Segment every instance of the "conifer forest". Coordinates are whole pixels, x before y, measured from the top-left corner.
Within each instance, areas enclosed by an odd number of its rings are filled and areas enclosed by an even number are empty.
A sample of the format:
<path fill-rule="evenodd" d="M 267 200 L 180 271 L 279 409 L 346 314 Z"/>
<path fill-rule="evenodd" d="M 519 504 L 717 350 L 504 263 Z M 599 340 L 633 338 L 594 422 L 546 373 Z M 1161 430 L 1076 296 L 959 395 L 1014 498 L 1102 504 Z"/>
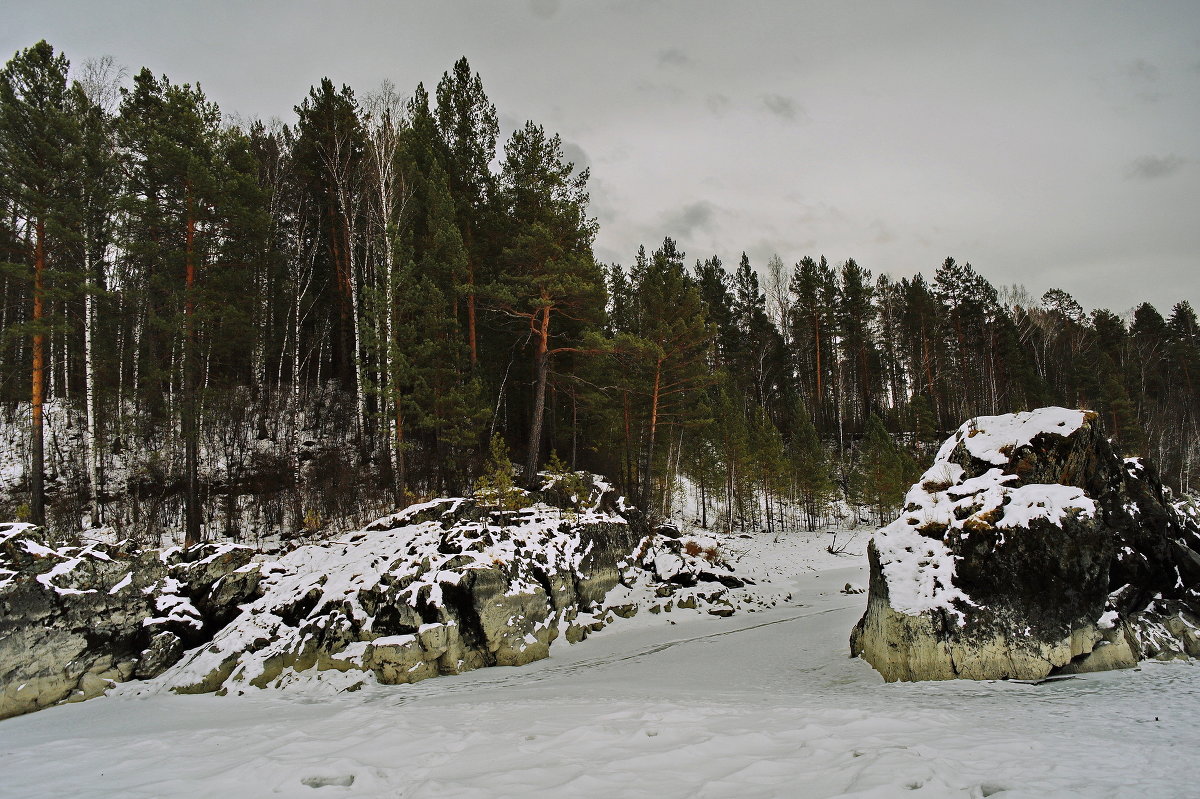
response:
<path fill-rule="evenodd" d="M 1019 285 L 995 285 L 960 252 L 916 275 L 889 275 L 887 264 L 858 264 L 849 253 L 781 253 L 762 264 L 685 251 L 673 236 L 631 247 L 627 263 L 599 263 L 592 253 L 597 224 L 589 209 L 589 172 L 570 163 L 555 132 L 529 120 L 505 138 L 481 77 L 463 57 L 434 86 L 353 88 L 326 78 L 296 101 L 293 118 L 269 123 L 224 117 L 193 77 L 124 72 L 107 59 L 74 64 L 44 41 L 12 56 L 0 76 L 0 418 L 24 464 L 20 488 L 0 514 L 63 530 L 106 525 L 145 541 L 182 530 L 188 542 L 217 538 L 247 540 L 263 529 L 302 537 L 338 520 L 357 522 L 423 497 L 466 494 L 495 462 L 510 457 L 527 483 L 548 466 L 603 473 L 647 511 L 669 516 L 685 481 L 699 493 L 700 524 L 726 530 L 816 529 L 855 514 L 862 523 L 887 521 L 948 432 L 966 419 L 1054 405 L 1095 409 L 1124 453 L 1150 456 L 1175 491 L 1194 490 L 1200 473 L 1200 327 L 1191 304 L 1084 310 L 1066 286 L 1034 295 Z"/>

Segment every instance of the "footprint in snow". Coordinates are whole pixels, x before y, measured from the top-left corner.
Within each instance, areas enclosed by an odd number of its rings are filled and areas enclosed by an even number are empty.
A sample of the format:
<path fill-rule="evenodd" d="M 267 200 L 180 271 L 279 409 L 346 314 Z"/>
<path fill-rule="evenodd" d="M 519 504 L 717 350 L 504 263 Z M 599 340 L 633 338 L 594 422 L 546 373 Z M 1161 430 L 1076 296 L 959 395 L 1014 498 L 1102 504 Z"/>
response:
<path fill-rule="evenodd" d="M 344 787 L 350 787 L 354 782 L 356 778 L 352 775 L 344 775 L 342 776 L 313 776 L 305 778 L 301 780 L 302 784 L 312 788 L 319 788 L 331 786 Z"/>

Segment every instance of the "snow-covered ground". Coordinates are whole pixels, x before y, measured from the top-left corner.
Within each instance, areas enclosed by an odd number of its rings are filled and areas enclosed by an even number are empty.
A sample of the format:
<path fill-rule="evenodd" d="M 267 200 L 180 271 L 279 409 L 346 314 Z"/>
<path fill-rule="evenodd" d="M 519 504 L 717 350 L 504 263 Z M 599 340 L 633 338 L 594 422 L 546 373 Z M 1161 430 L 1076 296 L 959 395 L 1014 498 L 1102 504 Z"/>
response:
<path fill-rule="evenodd" d="M 633 796 L 660 797 L 1194 797 L 1200 789 L 1200 671 L 1194 663 L 1146 664 L 1141 670 L 1088 675 L 1040 685 L 971 682 L 886 684 L 865 662 L 848 658 L 847 634 L 863 610 L 866 595 L 841 593 L 846 583 L 866 586 L 865 533 L 852 540 L 849 557 L 826 554 L 829 535 L 787 534 L 774 546 L 766 536 L 722 541 L 766 598 L 791 594 L 791 601 L 724 619 L 690 610 L 638 615 L 573 646 L 559 640 L 548 659 L 518 668 L 493 668 L 401 686 L 373 686 L 332 696 L 298 691 L 254 691 L 239 697 L 157 695 L 130 683 L 107 697 L 0 722 L 0 797 L 354 797 Z"/>

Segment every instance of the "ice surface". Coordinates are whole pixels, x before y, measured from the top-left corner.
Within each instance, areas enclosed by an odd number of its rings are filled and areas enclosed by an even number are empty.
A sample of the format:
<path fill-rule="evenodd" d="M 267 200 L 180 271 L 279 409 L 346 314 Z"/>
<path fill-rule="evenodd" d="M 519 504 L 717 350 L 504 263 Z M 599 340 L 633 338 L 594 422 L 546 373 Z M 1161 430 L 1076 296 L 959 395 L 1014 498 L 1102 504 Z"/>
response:
<path fill-rule="evenodd" d="M 724 619 L 696 614 L 640 614 L 575 645 L 555 644 L 551 658 L 518 668 L 481 670 L 404 686 L 365 685 L 360 691 L 323 695 L 270 690 L 239 697 L 139 694 L 137 683 L 119 687 L 111 696 L 0 722 L 3 797 L 86 796 L 98 799 L 165 797 L 343 796 L 348 797 L 807 797 L 1192 797 L 1200 780 L 1200 671 L 1193 663 L 1148 664 L 1140 671 L 1108 672 L 1042 685 L 967 681 L 886 684 L 867 663 L 847 658 L 847 633 L 863 611 L 865 596 L 839 593 L 844 584 L 867 582 L 861 535 L 850 548 L 856 558 L 826 554 L 827 535 L 786 534 L 777 547 L 766 537 L 721 540 L 764 591 L 792 593 L 794 602 L 776 609 Z"/>

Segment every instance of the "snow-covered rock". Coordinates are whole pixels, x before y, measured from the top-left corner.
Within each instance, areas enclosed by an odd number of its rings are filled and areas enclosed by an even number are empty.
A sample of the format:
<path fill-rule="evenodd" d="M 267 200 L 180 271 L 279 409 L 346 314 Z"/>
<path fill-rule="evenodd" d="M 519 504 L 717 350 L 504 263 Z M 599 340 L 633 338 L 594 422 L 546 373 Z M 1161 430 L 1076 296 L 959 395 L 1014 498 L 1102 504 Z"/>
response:
<path fill-rule="evenodd" d="M 245 546 L 208 544 L 197 548 L 137 551 L 124 545 L 94 542 L 84 547 L 50 546 L 37 541 L 42 532 L 25 525 L 0 526 L 0 671 L 5 687 L 0 717 L 31 711 L 68 698 L 89 698 L 126 679 L 150 679 L 148 689 L 182 693 L 231 692 L 304 683 L 334 690 L 350 690 L 366 682 L 403 683 L 490 666 L 525 664 L 548 656 L 551 643 L 561 636 L 574 644 L 620 617 L 682 609 L 723 616 L 756 604 L 727 591 L 746 587 L 727 561 L 729 551 L 716 539 L 665 528 L 654 532 L 602 478 L 578 472 L 565 482 L 551 478 L 540 493 L 501 497 L 443 498 L 414 505 L 348 534 L 268 559 Z"/>
<path fill-rule="evenodd" d="M 192 651 L 158 678 L 158 685 L 186 693 L 284 685 L 299 679 L 344 680 L 348 686 L 370 675 L 383 683 L 405 683 L 492 665 L 519 665 L 547 656 L 550 643 L 584 610 L 596 605 L 619 579 L 622 566 L 644 535 L 620 516 L 591 507 L 568 511 L 537 501 L 520 510 L 501 510 L 467 498 L 446 498 L 415 505 L 333 541 L 298 548 L 274 562 L 262 564 L 261 594 L 205 646 Z"/>
<path fill-rule="evenodd" d="M 240 692 L 249 688 L 319 682 L 349 690 L 370 679 L 385 684 L 408 683 L 489 666 L 522 665 L 548 656 L 551 643 L 561 635 L 575 643 L 619 617 L 627 617 L 650 605 L 644 597 L 670 596 L 676 585 L 694 585 L 701 580 L 741 584 L 716 554 L 715 543 L 676 539 L 652 532 L 600 477 L 576 474 L 572 492 L 558 490 L 553 480 L 518 511 L 488 497 L 439 499 L 408 508 L 334 541 L 300 548 L 262 567 L 261 594 L 206 645 L 192 650 L 154 682 L 157 687 L 179 692 Z"/>
<path fill-rule="evenodd" d="M 872 663 L 888 680 L 1024 678 L 1037 679 L 1056 672 L 1086 671 L 1131 666 L 1143 657 L 1200 656 L 1200 639 L 1196 634 L 1200 598 L 1200 524 L 1174 508 L 1154 473 L 1138 460 L 1121 461 L 1104 436 L 1097 414 L 1087 411 L 1047 407 L 1030 412 L 972 419 L 943 444 L 933 465 L 909 491 L 900 517 L 877 532 L 869 549 L 871 576 L 868 610 L 851 636 L 852 651 Z"/>
<path fill-rule="evenodd" d="M 86 699 L 98 695 L 114 683 L 137 677 L 153 677 L 177 658 L 184 648 L 205 641 L 230 618 L 230 608 L 252 595 L 258 580 L 258 568 L 249 564 L 253 551 L 242 546 L 207 544 L 187 550 L 135 550 L 116 545 L 93 543 L 83 546 L 48 545 L 39 539 L 41 531 L 28 524 L 0 524 L 0 705 L 0 719 L 36 710 L 64 700 Z"/>

